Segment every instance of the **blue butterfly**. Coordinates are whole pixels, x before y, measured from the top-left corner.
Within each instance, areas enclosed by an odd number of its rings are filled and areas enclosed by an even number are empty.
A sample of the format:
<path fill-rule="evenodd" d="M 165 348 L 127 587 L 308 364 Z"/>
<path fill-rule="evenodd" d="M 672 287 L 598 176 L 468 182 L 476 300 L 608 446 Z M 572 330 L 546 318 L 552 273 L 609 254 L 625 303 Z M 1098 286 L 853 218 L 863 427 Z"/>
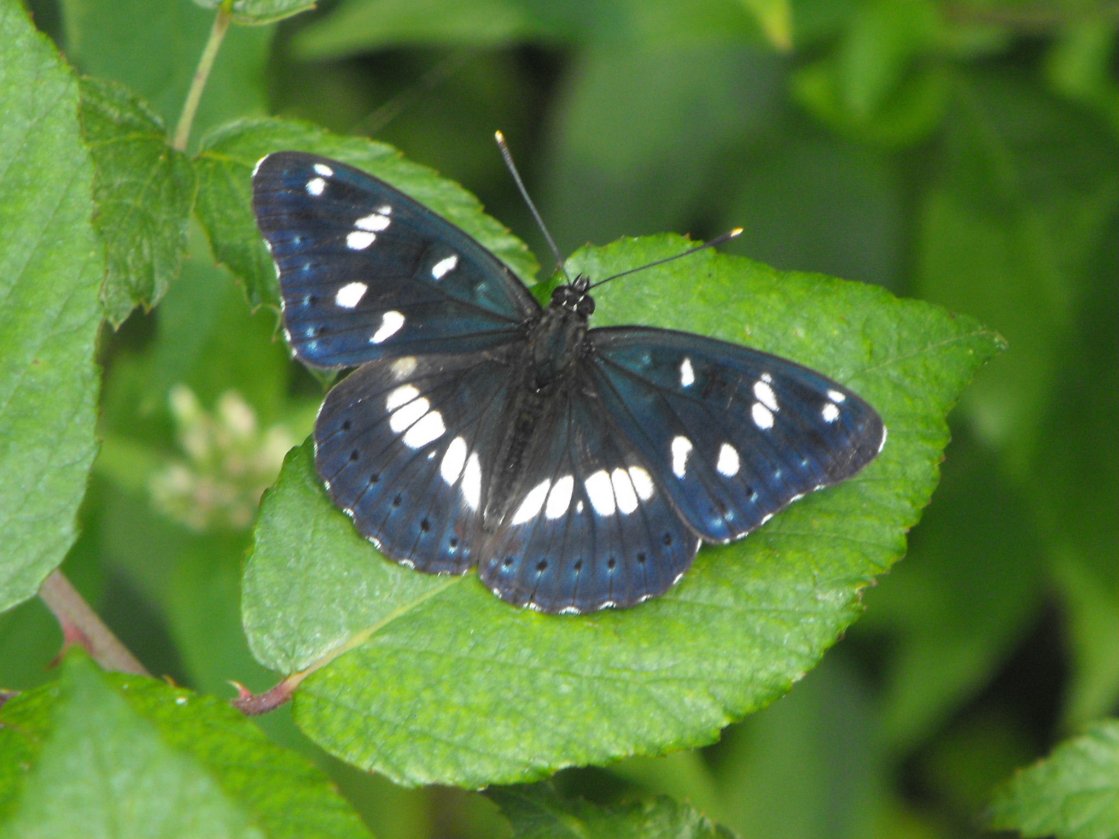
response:
<path fill-rule="evenodd" d="M 511 270 L 465 232 L 384 182 L 347 164 L 289 150 L 263 157 L 253 173 L 253 211 L 278 269 L 286 337 L 300 361 L 319 368 L 357 368 L 326 395 L 314 429 L 316 468 L 334 502 L 383 553 L 407 566 L 429 573 L 462 574 L 477 565 L 483 582 L 505 601 L 546 612 L 577 613 L 638 604 L 671 588 L 690 566 L 701 542 L 725 543 L 742 538 L 802 495 L 850 478 L 876 457 L 887 433 L 877 413 L 851 390 L 813 370 L 770 354 L 693 334 L 641 326 L 589 329 L 595 305 L 583 275 L 557 288 L 543 309 Z"/>

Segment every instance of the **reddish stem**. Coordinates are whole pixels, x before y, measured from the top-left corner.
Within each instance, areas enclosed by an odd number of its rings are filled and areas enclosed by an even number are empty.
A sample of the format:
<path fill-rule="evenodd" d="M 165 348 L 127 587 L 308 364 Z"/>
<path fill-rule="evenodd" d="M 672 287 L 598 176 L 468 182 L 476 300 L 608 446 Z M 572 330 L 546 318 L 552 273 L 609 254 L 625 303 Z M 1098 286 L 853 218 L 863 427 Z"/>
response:
<path fill-rule="evenodd" d="M 298 686 L 308 673 L 304 672 L 289 676 L 264 693 L 254 694 L 243 685 L 237 682 L 233 683 L 238 692 L 238 697 L 231 702 L 237 709 L 250 716 L 260 715 L 271 711 L 290 700 Z"/>
<path fill-rule="evenodd" d="M 105 624 L 60 570 L 56 569 L 44 581 L 39 591 L 40 598 L 59 622 L 64 638 L 64 648 L 79 643 L 105 669 L 134 674 L 149 675 L 144 667 Z"/>

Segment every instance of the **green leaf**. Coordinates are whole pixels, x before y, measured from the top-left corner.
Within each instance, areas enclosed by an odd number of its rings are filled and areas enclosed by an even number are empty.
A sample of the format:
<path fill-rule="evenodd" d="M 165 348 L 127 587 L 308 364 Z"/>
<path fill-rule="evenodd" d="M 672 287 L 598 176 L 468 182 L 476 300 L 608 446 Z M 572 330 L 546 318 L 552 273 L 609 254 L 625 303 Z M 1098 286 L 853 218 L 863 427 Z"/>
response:
<path fill-rule="evenodd" d="M 1004 361 L 1003 374 L 971 392 L 967 403 L 984 436 L 1005 451 L 1005 466 L 1023 485 L 1044 492 L 1042 508 L 1053 503 L 1026 463 L 1034 452 L 1043 453 L 1053 444 L 1052 433 L 1036 420 L 1052 408 L 1066 429 L 1070 418 L 1063 398 L 1068 366 L 1058 353 L 1079 331 L 1075 318 L 1078 303 L 1097 310 L 1101 302 L 1094 288 L 1104 253 L 1109 261 L 1114 251 L 1114 209 L 1119 201 L 1119 169 L 1110 165 L 1117 152 L 1115 141 L 1075 108 L 1037 92 L 1015 74 L 972 75 L 959 85 L 940 162 L 920 210 L 916 273 L 921 295 L 975 313 L 994 324 L 1014 348 Z"/>
<path fill-rule="evenodd" d="M 303 150 L 342 160 L 379 176 L 455 222 L 489 248 L 523 278 L 531 278 L 537 266 L 523 244 L 491 218 L 482 213 L 479 201 L 458 184 L 443 179 L 427 168 L 406 160 L 391 146 L 361 138 L 336 136 L 312 124 L 270 119 L 241 122 L 228 127 L 205 139 L 197 163 L 200 175 L 198 211 L 217 258 L 245 280 L 251 302 L 278 305 L 275 270 L 251 214 L 251 174 L 256 163 L 269 152 L 292 149 Z"/>
<path fill-rule="evenodd" d="M 990 827 L 1000 830 L 1015 830 L 1027 837 L 1055 836 L 1059 839 L 1112 839 L 1119 836 L 1119 720 L 1105 720 L 1092 725 L 1084 734 L 1060 744 L 1048 758 L 1021 772 L 1003 786 L 995 796 L 989 816 Z"/>
<path fill-rule="evenodd" d="M 693 0 L 685 5 L 642 0 L 616 0 L 608 4 L 587 0 L 554 3 L 537 0 L 476 0 L 452 5 L 439 0 L 343 0 L 328 14 L 311 25 L 294 40 L 296 53 L 302 58 L 331 58 L 406 44 L 439 44 L 481 46 L 507 46 L 527 41 L 584 46 L 594 43 L 625 47 L 673 46 L 736 42 L 740 44 L 759 41 L 759 24 L 773 23 L 766 34 L 779 31 L 780 22 L 775 16 L 762 21 L 757 13 L 762 5 L 773 6 L 772 0 L 744 0 L 739 4 L 724 0 Z"/>
<path fill-rule="evenodd" d="M 712 817 L 749 837 L 778 837 L 782 839 L 862 839 L 873 836 L 898 837 L 909 835 L 882 828 L 890 803 L 890 762 L 885 758 L 875 699 L 859 671 L 861 662 L 853 667 L 849 648 L 829 656 L 785 698 L 726 731 L 718 746 L 703 756 L 713 763 L 720 807 L 706 810 Z"/>
<path fill-rule="evenodd" d="M 947 436 L 945 415 L 976 368 L 1002 345 L 999 338 L 973 321 L 921 303 L 898 301 L 882 290 L 814 275 L 784 274 L 744 259 L 705 252 L 643 274 L 637 294 L 631 281 L 602 287 L 596 323 L 635 322 L 686 329 L 755 346 L 809 364 L 853 386 L 882 412 L 891 434 L 880 458 L 855 480 L 799 502 L 743 542 L 702 550 L 691 572 L 667 595 L 632 610 L 566 618 L 515 609 L 495 598 L 475 577 L 429 577 L 383 560 L 328 500 L 313 469 L 310 444 L 290 455 L 277 485 L 263 504 L 245 579 L 243 615 L 251 645 L 262 664 L 305 679 L 295 697 L 294 718 L 306 733 L 334 755 L 407 784 L 442 782 L 474 786 L 534 779 L 565 765 L 599 763 L 634 754 L 654 754 L 713 741 L 722 727 L 788 691 L 857 616 L 859 592 L 903 553 L 906 534 L 931 494 Z M 626 241 L 575 255 L 567 269 L 599 277 L 681 251 L 686 240 L 668 236 Z"/>
<path fill-rule="evenodd" d="M 149 0 L 60 0 L 67 57 L 85 74 L 121 82 L 146 102 L 169 126 L 177 123 L 203 49 L 210 35 L 215 15 L 183 0 L 153 3 Z M 263 113 L 267 104 L 265 68 L 274 27 L 233 27 L 227 31 L 194 120 L 195 137 L 211 126 L 252 113 Z"/>
<path fill-rule="evenodd" d="M 152 679 L 106 674 L 80 653 L 66 659 L 58 682 L 11 699 L 0 711 L 0 832 L 10 837 L 157 837 L 180 836 L 268 837 L 368 837 L 359 819 L 320 771 L 308 761 L 270 743 L 261 731 L 227 703 Z"/>
<path fill-rule="evenodd" d="M 829 127 L 861 144 L 868 143 L 889 147 L 911 145 L 926 138 L 942 122 L 950 92 L 950 77 L 940 68 L 922 68 L 916 71 L 883 102 L 881 110 L 869 115 L 860 115 L 840 101 L 834 66 L 825 60 L 799 68 L 793 77 L 792 86 L 795 97 L 802 106 Z"/>
<path fill-rule="evenodd" d="M 852 16 L 850 28 L 840 45 L 837 58 L 839 95 L 843 105 L 856 118 L 865 118 L 881 109 L 892 92 L 900 86 L 911 65 L 924 53 L 931 50 L 939 34 L 940 15 L 934 1 L 926 0 L 871 0 L 860 5 Z"/>
<path fill-rule="evenodd" d="M 244 25 L 258 25 L 272 23 L 313 9 L 316 4 L 313 0 L 235 0 L 232 4 L 232 17 L 234 22 Z M 224 5 L 228 0 L 193 0 L 198 6 L 215 10 Z"/>
<path fill-rule="evenodd" d="M 0 527 L 5 537 L 0 557 L 0 611 L 32 595 L 49 572 L 59 564 L 75 538 L 75 517 L 95 453 L 94 428 L 99 380 L 93 357 L 100 313 L 97 297 L 102 268 L 99 244 L 91 225 L 93 168 L 79 134 L 77 85 L 48 40 L 33 29 L 19 1 L 1 0 L 0 5 L 0 115 L 0 334 L 0 476 Z"/>
<path fill-rule="evenodd" d="M 740 44 L 676 44 L 656 49 L 621 49 L 605 45 L 583 47 L 566 82 L 553 117 L 562 130 L 547 134 L 548 154 L 541 168 L 542 187 L 536 197 L 558 243 L 604 242 L 637 231 L 670 229 L 678 219 L 708 217 L 715 171 L 727 161 L 728 151 L 770 130 L 776 115 L 765 106 L 774 102 L 777 62 L 771 55 L 742 50 Z M 707 127 L 701 132 L 679 131 L 682 114 L 703 120 Z M 737 158 L 727 166 L 737 174 L 747 167 Z M 759 104 L 743 109 L 743 99 Z M 725 189 L 731 173 L 718 186 Z"/>
<path fill-rule="evenodd" d="M 714 824 L 694 808 L 664 796 L 651 797 L 641 801 L 613 807 L 601 807 L 583 800 L 567 800 L 559 796 L 549 784 L 541 784 L 528 787 L 493 788 L 485 793 L 499 806 L 511 825 L 518 839 L 591 839 L 625 839 L 629 837 L 676 839 L 733 839 L 734 834 L 725 828 Z"/>
<path fill-rule="evenodd" d="M 789 0 L 739 0 L 743 5 L 756 19 L 771 44 L 779 50 L 786 51 L 792 48 L 792 10 Z"/>
<path fill-rule="evenodd" d="M 194 196 L 195 178 L 189 159 L 169 146 L 163 121 L 141 100 L 121 85 L 88 77 L 81 82 L 81 115 L 83 135 L 95 165 L 94 198 L 96 206 L 94 225 L 105 243 L 108 265 L 101 295 L 107 318 L 118 327 L 136 305 L 153 308 L 179 273 L 186 244 L 187 225 Z"/>
<path fill-rule="evenodd" d="M 855 631 L 871 631 L 891 646 L 880 676 L 878 721 L 895 755 L 904 754 L 941 730 L 951 715 L 990 682 L 992 675 L 1029 630 L 1048 587 L 1045 575 L 1045 551 L 1027 502 L 999 469 L 999 461 L 968 439 L 953 441 L 952 460 L 947 464 L 937 498 L 914 537 L 907 562 L 891 574 L 889 583 L 866 593 L 868 616 Z M 976 499 L 999 499 L 998 505 L 976 504 Z"/>
<path fill-rule="evenodd" d="M 763 141 L 748 157 L 729 163 L 724 188 L 733 188 L 721 213 L 726 225 L 739 225 L 746 228 L 736 247 L 767 263 L 877 281 L 895 287 L 910 272 L 905 241 L 905 184 L 889 156 L 876 150 L 822 136 L 796 121 L 781 132 Z"/>
<path fill-rule="evenodd" d="M 856 11 L 843 20 L 847 28 L 835 52 L 796 71 L 793 78 L 793 95 L 804 107 L 833 128 L 861 140 L 890 145 L 913 143 L 929 133 L 942 117 L 949 90 L 949 74 L 929 58 L 942 38 L 940 12 L 931 0 L 872 0 L 858 4 Z"/>

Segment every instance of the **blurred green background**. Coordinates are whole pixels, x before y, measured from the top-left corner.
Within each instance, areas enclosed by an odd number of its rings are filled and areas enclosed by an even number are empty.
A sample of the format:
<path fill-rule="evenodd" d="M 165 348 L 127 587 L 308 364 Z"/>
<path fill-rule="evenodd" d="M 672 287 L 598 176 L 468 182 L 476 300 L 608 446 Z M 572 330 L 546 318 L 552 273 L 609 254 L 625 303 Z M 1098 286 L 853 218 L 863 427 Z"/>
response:
<path fill-rule="evenodd" d="M 745 837 L 964 837 L 977 834 L 992 787 L 1087 721 L 1119 712 L 1119 66 L 1116 3 L 899 0 L 617 0 L 340 0 L 274 27 L 230 30 L 193 135 L 234 116 L 276 113 L 383 140 L 467 186 L 549 266 L 551 260 L 491 142 L 494 129 L 503 129 L 540 209 L 564 251 L 625 236 L 673 230 L 704 239 L 741 224 L 746 232 L 728 248 L 786 269 L 811 270 L 871 283 L 976 316 L 1008 338 L 1010 349 L 985 369 L 955 413 L 942 484 L 902 563 L 865 595 L 866 616 L 789 695 L 701 751 L 560 774 L 560 787 L 605 802 L 652 790 L 690 801 Z M 271 310 L 253 312 L 196 231 L 182 277 L 153 314 L 137 313 L 104 341 L 103 447 L 82 514 L 83 533 L 64 569 L 150 669 L 204 690 L 230 696 L 229 678 L 263 690 L 275 678 L 253 662 L 240 630 L 239 581 L 257 496 L 272 480 L 283 452 L 308 434 L 322 389 L 287 356 Z M 149 98 L 173 127 L 213 14 L 186 1 L 37 0 L 29 6 L 80 71 L 121 80 Z M 379 837 L 497 836 L 507 829 L 483 796 L 449 789 L 401 790 L 321 757 Z M 0 685 L 43 682 L 60 638 L 47 610 L 34 601 L 0 618 Z M 277 739 L 310 751 L 282 711 L 261 720 Z"/>

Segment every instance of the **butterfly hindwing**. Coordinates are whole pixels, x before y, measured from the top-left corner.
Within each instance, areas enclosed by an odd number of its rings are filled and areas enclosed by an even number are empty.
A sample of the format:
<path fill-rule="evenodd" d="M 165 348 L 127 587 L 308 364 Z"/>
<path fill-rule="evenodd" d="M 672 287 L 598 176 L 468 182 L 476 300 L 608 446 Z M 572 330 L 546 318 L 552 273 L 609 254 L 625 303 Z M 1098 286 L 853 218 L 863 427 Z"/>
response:
<path fill-rule="evenodd" d="M 688 525 L 706 541 L 725 542 L 742 537 L 800 496 L 853 476 L 875 457 L 885 441 L 885 428 L 876 412 L 849 389 L 808 368 L 767 353 L 687 333 L 639 327 L 618 327 L 590 331 L 595 350 L 594 381 L 616 434 L 628 440 L 648 462 L 658 464 L 657 478 Z"/>
<path fill-rule="evenodd" d="M 353 366 L 379 358 L 423 352 L 467 352 L 487 349 L 518 338 L 523 321 L 540 313 L 539 306 L 512 272 L 469 235 L 381 180 L 340 162 L 299 152 L 278 152 L 261 159 L 253 175 L 255 215 L 279 272 L 285 327 L 294 351 L 304 362 L 325 367 Z"/>
<path fill-rule="evenodd" d="M 462 573 L 477 563 L 483 508 L 493 477 L 493 465 L 504 438 L 503 424 L 513 392 L 507 387 L 510 365 L 503 355 L 409 356 L 366 363 L 329 391 L 314 428 L 316 466 L 334 502 L 352 518 L 357 529 L 389 556 L 405 564 L 430 573 Z"/>
<path fill-rule="evenodd" d="M 581 369 L 572 386 L 557 392 L 533 429 L 523 469 L 506 509 L 498 511 L 497 531 L 487 540 L 479 569 L 484 583 L 505 600 L 549 612 L 587 612 L 610 606 L 628 607 L 666 591 L 690 565 L 698 546 L 698 538 L 686 527 L 655 480 L 653 467 L 603 420 L 603 405 L 584 386 L 588 372 Z"/>

